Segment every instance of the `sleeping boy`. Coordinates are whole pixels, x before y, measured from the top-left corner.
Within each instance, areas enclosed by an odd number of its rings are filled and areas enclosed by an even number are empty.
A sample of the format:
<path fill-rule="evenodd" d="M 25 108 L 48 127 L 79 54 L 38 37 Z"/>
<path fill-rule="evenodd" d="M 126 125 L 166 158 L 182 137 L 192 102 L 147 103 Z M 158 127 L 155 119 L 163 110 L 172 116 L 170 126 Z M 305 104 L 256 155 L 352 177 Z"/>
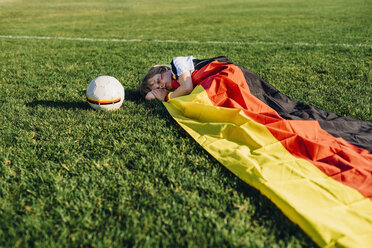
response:
<path fill-rule="evenodd" d="M 171 98 L 173 98 L 185 95 L 190 94 L 194 87 L 191 75 L 194 70 L 196 65 L 202 61 L 194 58 L 192 55 L 187 57 L 176 57 L 172 59 L 170 66 L 162 65 L 156 65 L 150 68 L 149 70 L 140 82 L 139 87 L 140 94 L 144 96 L 146 100 L 152 100 L 156 99 L 162 101 L 167 101 Z"/>

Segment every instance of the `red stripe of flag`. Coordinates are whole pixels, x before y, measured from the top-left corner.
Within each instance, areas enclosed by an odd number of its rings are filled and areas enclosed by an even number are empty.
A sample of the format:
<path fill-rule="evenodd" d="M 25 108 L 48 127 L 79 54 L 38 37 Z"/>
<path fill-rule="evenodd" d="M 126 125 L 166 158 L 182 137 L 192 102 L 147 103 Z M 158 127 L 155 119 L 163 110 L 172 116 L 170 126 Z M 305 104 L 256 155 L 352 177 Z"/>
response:
<path fill-rule="evenodd" d="M 242 109 L 247 116 L 258 123 L 265 125 L 275 138 L 279 140 L 286 149 L 294 156 L 309 161 L 327 175 L 338 181 L 355 189 L 366 197 L 372 199 L 372 154 L 365 150 L 349 143 L 341 138 L 336 138 L 321 128 L 317 121 L 309 120 L 286 120 L 279 116 L 277 112 L 251 94 L 243 73 L 236 65 L 226 63 L 222 63 L 215 61 L 200 69 L 195 71 L 192 75 L 194 82 L 203 86 L 213 104 L 222 107 Z"/>

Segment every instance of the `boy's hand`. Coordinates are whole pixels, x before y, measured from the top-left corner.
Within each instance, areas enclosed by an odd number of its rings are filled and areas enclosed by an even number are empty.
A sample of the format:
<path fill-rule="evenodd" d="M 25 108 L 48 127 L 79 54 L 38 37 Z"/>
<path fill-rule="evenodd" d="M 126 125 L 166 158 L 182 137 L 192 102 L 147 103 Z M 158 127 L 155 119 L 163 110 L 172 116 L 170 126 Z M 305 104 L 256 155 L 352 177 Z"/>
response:
<path fill-rule="evenodd" d="M 153 91 L 151 91 L 147 93 L 145 97 L 145 100 L 152 100 L 156 99 L 152 92 Z"/>
<path fill-rule="evenodd" d="M 168 90 L 164 89 L 154 89 L 156 90 L 152 90 L 152 91 L 148 93 L 153 93 L 151 94 L 155 97 L 152 99 L 158 99 L 156 100 L 164 101 L 164 99 L 168 94 Z"/>

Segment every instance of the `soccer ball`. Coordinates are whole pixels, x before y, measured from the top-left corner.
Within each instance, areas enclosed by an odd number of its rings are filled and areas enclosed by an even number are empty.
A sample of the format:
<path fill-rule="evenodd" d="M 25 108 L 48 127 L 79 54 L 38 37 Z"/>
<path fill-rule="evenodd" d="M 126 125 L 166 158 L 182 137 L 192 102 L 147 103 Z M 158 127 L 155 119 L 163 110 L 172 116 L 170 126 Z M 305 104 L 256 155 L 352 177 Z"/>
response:
<path fill-rule="evenodd" d="M 87 100 L 90 106 L 95 109 L 103 110 L 107 111 L 119 109 L 122 104 L 125 97 L 124 87 L 122 85 L 116 78 L 109 76 L 99 76 L 91 81 L 86 91 Z"/>

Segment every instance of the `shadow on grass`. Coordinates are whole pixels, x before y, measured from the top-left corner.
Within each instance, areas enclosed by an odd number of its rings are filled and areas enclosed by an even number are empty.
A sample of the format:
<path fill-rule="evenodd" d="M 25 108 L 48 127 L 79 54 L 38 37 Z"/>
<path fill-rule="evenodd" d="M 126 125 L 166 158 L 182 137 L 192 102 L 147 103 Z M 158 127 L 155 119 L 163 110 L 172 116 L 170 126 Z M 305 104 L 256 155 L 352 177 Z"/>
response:
<path fill-rule="evenodd" d="M 56 108 L 73 109 L 81 109 L 83 110 L 90 109 L 90 107 L 88 103 L 84 101 L 69 101 L 71 102 L 64 101 L 42 100 L 38 100 L 27 103 L 27 106 L 32 107 L 40 106 Z M 137 90 L 131 90 L 131 89 L 125 91 L 125 101 L 131 101 L 137 104 L 142 102 L 144 101 L 143 99 Z M 82 91 L 82 95 L 85 95 L 85 91 L 86 90 Z"/>
<path fill-rule="evenodd" d="M 73 109 L 81 109 L 85 110 L 90 108 L 88 104 L 86 102 L 82 101 L 78 101 L 70 102 L 62 101 L 42 100 L 38 100 L 31 102 L 27 103 L 27 106 L 32 107 L 40 106 L 56 108 Z"/>
<path fill-rule="evenodd" d="M 130 101 L 135 103 L 137 104 L 143 102 L 144 102 L 144 100 L 142 96 L 140 94 L 138 90 L 134 89 L 126 89 L 125 92 L 125 99 L 126 101 Z"/>

